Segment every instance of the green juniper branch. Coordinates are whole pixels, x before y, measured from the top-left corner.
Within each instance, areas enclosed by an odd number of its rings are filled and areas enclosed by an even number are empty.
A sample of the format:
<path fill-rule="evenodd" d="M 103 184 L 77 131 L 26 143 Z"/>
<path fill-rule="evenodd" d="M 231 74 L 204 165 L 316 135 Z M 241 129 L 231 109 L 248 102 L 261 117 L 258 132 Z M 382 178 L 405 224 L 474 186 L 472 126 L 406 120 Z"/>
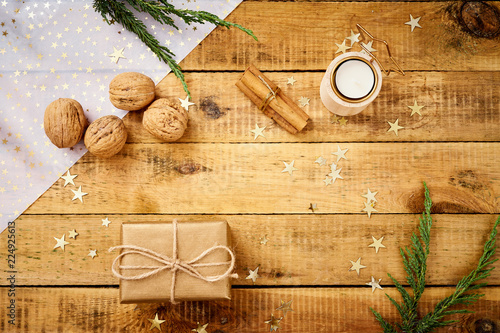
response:
<path fill-rule="evenodd" d="M 94 0 L 93 7 L 104 19 L 109 24 L 111 24 L 109 18 L 121 24 L 128 30 L 136 34 L 143 43 L 150 48 L 152 52 L 156 54 L 159 59 L 167 64 L 175 75 L 181 82 L 185 91 L 190 99 L 191 97 L 184 75 L 181 68 L 173 58 L 175 55 L 168 47 L 162 46 L 158 40 L 151 34 L 147 30 L 147 28 L 143 22 L 135 17 L 134 13 L 123 3 L 126 1 L 135 11 L 147 13 L 154 19 L 160 23 L 168 25 L 178 30 L 171 15 L 179 16 L 186 24 L 197 23 L 203 24 L 206 22 L 212 23 L 218 26 L 223 26 L 228 28 L 235 27 L 243 31 L 257 40 L 257 38 L 252 31 L 234 23 L 226 21 L 209 12 L 184 9 L 177 9 L 174 5 L 167 2 L 167 0 L 127 0 L 122 1 L 116 0 Z"/>
<path fill-rule="evenodd" d="M 390 301 L 397 309 L 401 318 L 401 323 L 390 324 L 374 309 L 370 308 L 385 333 L 409 332 L 422 333 L 432 332 L 435 328 L 444 327 L 457 321 L 455 320 L 444 320 L 444 316 L 472 312 L 466 309 L 448 310 L 455 305 L 468 305 L 478 300 L 483 294 L 474 293 L 473 291 L 486 286 L 487 283 L 475 283 L 489 276 L 494 267 L 488 267 L 499 259 L 490 259 L 494 256 L 496 249 L 496 242 L 497 228 L 500 223 L 500 216 L 496 221 L 487 241 L 484 246 L 483 253 L 476 268 L 459 281 L 453 294 L 440 301 L 433 310 L 421 318 L 418 318 L 417 307 L 425 288 L 426 262 L 429 254 L 430 234 L 432 223 L 430 212 L 432 204 L 426 184 L 424 182 L 425 192 L 424 211 L 420 220 L 418 237 L 414 232 L 411 237 L 411 248 L 400 249 L 405 271 L 407 275 L 406 279 L 413 292 L 413 297 L 408 293 L 398 281 L 388 274 L 397 289 L 401 294 L 403 300 L 400 304 L 386 294 Z"/>

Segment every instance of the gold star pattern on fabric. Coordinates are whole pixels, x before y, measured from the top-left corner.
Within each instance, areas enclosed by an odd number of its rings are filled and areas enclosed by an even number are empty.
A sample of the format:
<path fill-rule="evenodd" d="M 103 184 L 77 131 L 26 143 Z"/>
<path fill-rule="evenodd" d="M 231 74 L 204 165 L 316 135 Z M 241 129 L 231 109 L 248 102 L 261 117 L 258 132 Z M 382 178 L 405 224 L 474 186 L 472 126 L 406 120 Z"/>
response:
<path fill-rule="evenodd" d="M 74 198 L 73 196 L 72 201 L 76 199 L 79 199 L 83 204 L 83 196 L 87 195 L 89 193 L 85 193 L 81 191 L 82 187 L 83 186 L 80 186 L 77 191 L 73 190 L 71 190 L 74 194 Z"/>
<path fill-rule="evenodd" d="M 340 53 L 340 52 L 344 54 L 347 50 L 351 49 L 352 48 L 346 45 L 346 41 L 345 38 L 341 44 L 334 43 L 338 48 L 338 49 L 335 53 L 335 54 Z"/>
<path fill-rule="evenodd" d="M 371 192 L 369 188 L 367 189 L 367 193 L 362 195 L 361 196 L 367 199 L 367 203 L 368 202 L 374 201 L 372 202 L 377 202 L 377 198 L 376 200 L 375 195 L 379 192 Z"/>
<path fill-rule="evenodd" d="M 318 163 L 321 166 L 326 165 L 326 161 L 327 163 L 326 159 L 321 156 L 319 157 L 318 157 L 314 163 Z"/>
<path fill-rule="evenodd" d="M 349 120 L 343 117 L 340 119 L 339 120 L 339 125 L 342 126 L 346 126 L 346 125 L 348 121 Z"/>
<path fill-rule="evenodd" d="M 192 329 L 193 332 L 202 333 L 209 333 L 206 331 L 206 327 L 208 326 L 208 323 L 203 325 L 202 325 L 198 322 L 197 321 L 197 326 L 199 326 L 195 329 Z"/>
<path fill-rule="evenodd" d="M 377 240 L 374 236 L 371 236 L 373 241 L 373 243 L 368 246 L 370 247 L 374 247 L 376 251 L 377 254 L 379 250 L 381 248 L 386 248 L 382 243 L 382 242 L 384 238 L 385 237 L 381 237 L 381 238 Z"/>
<path fill-rule="evenodd" d="M 295 77 L 293 76 L 289 78 L 287 78 L 287 84 L 291 85 L 295 85 L 293 84 L 297 81 L 293 78 Z"/>
<path fill-rule="evenodd" d="M 405 25 L 407 25 L 411 26 L 411 32 L 413 32 L 415 28 L 415 27 L 422 28 L 419 23 L 419 21 L 421 18 L 422 17 L 414 18 L 410 13 L 410 21 L 406 22 L 405 21 Z"/>
<path fill-rule="evenodd" d="M 359 38 L 360 34 L 361 33 L 355 34 L 352 29 L 351 30 L 351 34 L 348 38 L 347 36 L 346 39 L 350 40 L 351 44 L 351 48 L 352 47 L 354 43 L 359 42 Z"/>
<path fill-rule="evenodd" d="M 383 290 L 383 288 L 379 284 L 382 279 L 379 279 L 378 282 L 376 281 L 375 280 L 373 276 L 371 277 L 371 281 L 368 283 L 365 284 L 368 285 L 372 287 L 372 293 L 377 289 Z"/>
<path fill-rule="evenodd" d="M 356 271 L 358 276 L 360 275 L 360 269 L 366 268 L 366 266 L 364 266 L 360 263 L 361 259 L 361 257 L 355 262 L 354 262 L 350 260 L 352 267 L 347 271 Z"/>
<path fill-rule="evenodd" d="M 377 212 L 378 211 L 374 209 L 374 203 L 372 202 L 366 202 L 364 203 L 365 207 L 362 211 L 365 211 L 368 215 L 369 219 L 370 218 L 372 213 L 375 212 Z"/>
<path fill-rule="evenodd" d="M 266 127 L 267 126 L 265 126 L 261 128 L 257 125 L 259 124 L 255 124 L 255 129 L 251 130 L 252 133 L 254 133 L 254 140 L 255 140 L 260 136 L 264 137 L 265 139 L 265 134 L 264 136 L 263 132 Z"/>
<path fill-rule="evenodd" d="M 61 178 L 65 180 L 63 187 L 66 187 L 66 185 L 71 184 L 74 186 L 76 186 L 73 180 L 74 180 L 75 177 L 77 177 L 77 175 L 71 175 L 68 169 L 66 176 L 61 176 Z"/>
<path fill-rule="evenodd" d="M 107 216 L 105 219 L 102 219 L 102 226 L 109 227 L 109 225 L 111 222 L 111 220 L 110 222 Z"/>
<path fill-rule="evenodd" d="M 69 231 L 69 237 L 67 238 L 71 238 L 76 239 L 76 237 L 80 234 L 78 233 L 77 233 L 75 229 Z"/>
<path fill-rule="evenodd" d="M 305 107 L 305 106 L 309 105 L 310 99 L 302 96 L 299 100 L 298 100 L 301 106 L 301 107 Z"/>
<path fill-rule="evenodd" d="M 123 53 L 124 52 L 124 48 L 118 49 L 117 48 L 113 46 L 113 53 L 108 54 L 108 57 L 111 57 L 112 62 L 117 63 L 118 63 L 119 59 L 121 58 L 126 59 L 126 58 Z"/>
<path fill-rule="evenodd" d="M 155 328 L 156 328 L 160 331 L 161 331 L 161 327 L 159 326 L 166 320 L 159 320 L 157 312 L 154 319 L 148 319 L 148 321 L 150 321 L 152 323 L 150 329 L 151 330 Z"/>
<path fill-rule="evenodd" d="M 273 314 L 271 314 L 271 319 L 266 321 L 265 322 L 265 323 L 270 325 L 270 332 L 275 331 L 276 331 L 280 328 L 281 328 L 279 324 L 282 319 L 283 318 L 275 318 Z"/>
<path fill-rule="evenodd" d="M 418 105 L 416 99 L 413 106 L 408 106 L 412 111 L 410 116 L 412 116 L 416 113 L 417 113 L 421 116 L 423 115 L 420 112 L 420 110 L 425 106 L 420 106 Z"/>
<path fill-rule="evenodd" d="M 337 152 L 333 152 L 332 155 L 336 155 L 337 157 L 337 162 L 341 161 L 339 160 L 342 159 L 348 159 L 345 156 L 348 150 L 347 148 L 343 150 L 341 149 L 339 145 L 338 144 L 338 148 Z"/>
<path fill-rule="evenodd" d="M 249 268 L 249 275 L 245 278 L 247 279 L 251 279 L 255 285 L 255 283 L 257 278 L 259 278 L 258 271 L 260 267 L 258 267 L 254 270 L 250 270 Z"/>
<path fill-rule="evenodd" d="M 180 98 L 178 98 L 181 103 L 181 107 L 185 108 L 186 111 L 190 111 L 188 110 L 189 106 L 193 105 L 196 103 L 189 102 L 189 96 L 186 96 L 186 98 L 184 100 Z"/>
<path fill-rule="evenodd" d="M 290 302 L 284 302 L 282 299 L 281 301 L 281 305 L 277 308 L 275 309 L 278 311 L 283 311 L 283 317 L 285 317 L 287 312 L 292 311 L 293 313 L 293 309 L 291 307 L 292 300 L 288 301 Z"/>
<path fill-rule="evenodd" d="M 65 247 L 65 245 L 70 244 L 69 242 L 65 241 L 65 235 L 63 235 L 60 239 L 53 237 L 56 241 L 57 242 L 53 249 L 55 249 L 59 247 L 64 251 Z"/>
<path fill-rule="evenodd" d="M 97 250 L 89 250 L 89 252 L 88 256 L 92 257 L 93 260 L 96 255 L 97 257 Z"/>
<path fill-rule="evenodd" d="M 283 161 L 283 162 L 285 165 L 285 169 L 282 170 L 282 173 L 287 172 L 291 175 L 293 174 L 293 171 L 299 170 L 293 166 L 295 162 L 293 159 L 291 163 L 289 163 L 289 164 Z"/>
<path fill-rule="evenodd" d="M 390 129 L 386 132 L 394 131 L 395 135 L 398 136 L 398 130 L 403 129 L 405 128 L 401 126 L 400 127 L 399 122 L 398 124 L 399 120 L 398 118 L 394 123 L 388 122 L 390 126 Z"/>

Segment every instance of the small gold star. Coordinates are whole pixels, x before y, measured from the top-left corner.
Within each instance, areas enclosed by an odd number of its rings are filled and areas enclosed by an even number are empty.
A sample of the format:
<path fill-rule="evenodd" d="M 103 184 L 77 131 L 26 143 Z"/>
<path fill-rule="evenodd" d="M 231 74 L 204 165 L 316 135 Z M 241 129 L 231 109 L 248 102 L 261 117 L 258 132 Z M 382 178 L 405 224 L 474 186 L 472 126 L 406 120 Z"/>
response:
<path fill-rule="evenodd" d="M 301 106 L 301 107 L 305 107 L 306 105 L 310 105 L 309 104 L 310 99 L 305 97 L 302 97 L 298 100 Z"/>
<path fill-rule="evenodd" d="M 250 270 L 249 268 L 249 275 L 245 278 L 247 279 L 251 279 L 255 285 L 255 282 L 258 277 L 259 278 L 258 272 L 259 268 L 258 266 L 255 270 Z"/>
<path fill-rule="evenodd" d="M 287 163 L 283 161 L 284 165 L 285 163 L 285 169 L 281 171 L 283 172 L 281 173 L 288 172 L 290 176 L 291 175 L 293 174 L 293 171 L 299 170 L 293 166 L 295 161 L 293 159 L 291 163 Z"/>
<path fill-rule="evenodd" d="M 368 212 L 367 213 L 369 218 L 371 217 L 371 213 L 373 212 L 377 212 L 378 211 L 374 209 L 374 203 L 372 202 L 366 202 L 364 203 L 365 207 L 362 211 Z"/>
<path fill-rule="evenodd" d="M 287 78 L 287 84 L 294 85 L 294 84 L 296 81 L 293 76 L 289 78 Z"/>
<path fill-rule="evenodd" d="M 338 144 L 338 148 L 337 152 L 333 152 L 332 155 L 336 155 L 337 157 L 337 162 L 341 161 L 340 160 L 340 159 L 344 159 L 347 160 L 347 158 L 345 156 L 348 150 L 347 148 L 343 150 L 341 149 L 339 145 Z"/>
<path fill-rule="evenodd" d="M 332 115 L 331 119 L 331 123 L 334 124 L 334 123 L 338 123 L 340 118 L 336 115 L 334 115 L 336 114 Z"/>
<path fill-rule="evenodd" d="M 365 284 L 368 285 L 372 287 L 372 294 L 377 288 L 383 290 L 383 289 L 379 284 L 382 279 L 379 279 L 377 283 L 377 280 L 376 282 L 373 276 L 371 277 L 371 281 L 368 283 Z"/>
<path fill-rule="evenodd" d="M 347 36 L 346 39 L 349 39 L 351 43 L 351 48 L 352 46 L 355 42 L 359 42 L 359 39 L 360 33 L 356 34 L 355 35 L 352 29 L 351 30 L 351 34 L 348 38 Z"/>
<path fill-rule="evenodd" d="M 263 245 L 267 244 L 268 240 L 266 237 L 267 235 L 264 236 L 264 237 L 260 239 L 260 244 Z"/>
<path fill-rule="evenodd" d="M 97 250 L 89 250 L 89 252 L 88 256 L 92 257 L 93 260 L 96 255 L 97 257 Z"/>
<path fill-rule="evenodd" d="M 161 331 L 161 327 L 159 326 L 166 320 L 160 320 L 158 319 L 158 315 L 156 312 L 154 319 L 148 319 L 152 324 L 150 328 L 151 331 L 153 328 L 157 328 L 160 332 Z"/>
<path fill-rule="evenodd" d="M 398 124 L 399 120 L 398 118 L 394 123 L 388 122 L 390 126 L 390 129 L 386 132 L 394 131 L 397 137 L 398 135 L 398 130 L 403 129 L 405 128 L 403 127 Z"/>
<path fill-rule="evenodd" d="M 66 245 L 70 243 L 66 241 L 65 240 L 65 235 L 63 235 L 60 239 L 53 237 L 56 241 L 57 242 L 53 249 L 55 249 L 59 247 L 64 251 L 65 244 Z"/>
<path fill-rule="evenodd" d="M 412 116 L 416 113 L 417 113 L 421 116 L 423 115 L 420 112 L 420 110 L 425 106 L 420 106 L 418 105 L 416 99 L 413 106 L 408 106 L 412 111 L 410 116 Z"/>
<path fill-rule="evenodd" d="M 118 49 L 113 46 L 114 51 L 113 52 L 113 53 L 108 54 L 108 57 L 111 57 L 113 62 L 118 63 L 119 59 L 122 58 L 126 59 L 126 58 L 123 53 L 124 52 L 124 48 Z"/>
<path fill-rule="evenodd" d="M 81 185 L 77 191 L 73 190 L 71 190 L 74 194 L 74 198 L 73 196 L 72 201 L 76 199 L 79 199 L 83 204 L 83 200 L 82 198 L 83 196 L 88 194 L 89 193 L 85 193 L 81 191 L 82 186 Z"/>
<path fill-rule="evenodd" d="M 199 321 L 198 323 L 197 321 L 197 326 L 199 326 L 195 329 L 192 329 L 193 332 L 202 333 L 209 333 L 206 331 L 206 327 L 208 326 L 208 323 L 204 325 L 200 325 Z"/>
<path fill-rule="evenodd" d="M 110 225 L 111 221 L 110 222 L 107 216 L 105 219 L 102 219 L 102 225 L 108 227 L 109 227 L 109 223 Z"/>
<path fill-rule="evenodd" d="M 359 277 L 360 271 L 360 269 L 365 268 L 367 267 L 360 264 L 361 256 L 356 262 L 350 261 L 352 265 L 352 267 L 347 271 L 356 271 Z"/>
<path fill-rule="evenodd" d="M 351 49 L 352 48 L 346 45 L 346 41 L 345 38 L 341 44 L 339 44 L 335 43 L 338 48 L 338 50 L 334 53 L 336 54 L 342 52 L 343 54 L 349 49 Z"/>
<path fill-rule="evenodd" d="M 346 125 L 348 121 L 349 120 L 343 117 L 339 120 L 340 127 L 341 126 L 346 126 Z"/>
<path fill-rule="evenodd" d="M 415 18 L 410 14 L 410 21 L 406 22 L 405 25 L 410 25 L 411 27 L 411 31 L 412 33 L 415 28 L 415 27 L 422 28 L 419 24 L 419 21 L 421 17 Z"/>
<path fill-rule="evenodd" d="M 367 202 L 372 202 L 370 201 L 377 202 L 375 195 L 379 192 L 371 192 L 369 188 L 367 189 L 367 193 L 360 196 L 367 198 Z"/>
<path fill-rule="evenodd" d="M 265 126 L 261 128 L 256 124 L 255 127 L 256 128 L 250 131 L 253 133 L 254 133 L 254 140 L 255 140 L 260 136 L 264 137 L 263 130 L 267 127 Z"/>
<path fill-rule="evenodd" d="M 65 180 L 63 187 L 66 187 L 66 185 L 71 184 L 74 186 L 76 186 L 73 180 L 78 175 L 71 175 L 69 171 L 70 170 L 68 170 L 66 175 L 61 177 L 61 178 Z"/>
<path fill-rule="evenodd" d="M 278 319 L 273 316 L 275 315 L 271 314 L 271 319 L 266 321 L 265 322 L 265 323 L 270 325 L 270 332 L 275 331 L 276 331 L 280 328 L 281 328 L 279 324 L 282 319 L 282 317 Z"/>
<path fill-rule="evenodd" d="M 384 238 L 385 237 L 381 237 L 381 238 L 377 240 L 376 238 L 372 236 L 373 243 L 368 246 L 370 247 L 374 247 L 376 249 L 376 253 L 378 253 L 380 247 L 381 248 L 386 248 L 382 243 L 382 242 Z"/>
<path fill-rule="evenodd" d="M 317 204 L 310 203 L 310 207 L 308 209 L 312 211 L 314 214 L 315 210 L 317 210 Z"/>
<path fill-rule="evenodd" d="M 180 98 L 178 98 L 181 103 L 181 107 L 185 108 L 186 111 L 188 111 L 188 107 L 195 104 L 196 103 L 189 102 L 189 96 L 186 96 L 186 98 L 184 100 Z"/>
<path fill-rule="evenodd" d="M 281 301 L 281 305 L 277 308 L 275 309 L 279 311 L 279 310 L 283 311 L 283 317 L 285 317 L 287 312 L 289 311 L 293 311 L 293 309 L 291 307 L 292 300 L 289 300 L 291 301 L 285 303 L 282 299 Z"/>
<path fill-rule="evenodd" d="M 76 236 L 80 235 L 76 232 L 76 230 L 74 229 L 72 230 L 70 230 L 69 233 L 69 238 L 77 239 L 76 238 Z"/>

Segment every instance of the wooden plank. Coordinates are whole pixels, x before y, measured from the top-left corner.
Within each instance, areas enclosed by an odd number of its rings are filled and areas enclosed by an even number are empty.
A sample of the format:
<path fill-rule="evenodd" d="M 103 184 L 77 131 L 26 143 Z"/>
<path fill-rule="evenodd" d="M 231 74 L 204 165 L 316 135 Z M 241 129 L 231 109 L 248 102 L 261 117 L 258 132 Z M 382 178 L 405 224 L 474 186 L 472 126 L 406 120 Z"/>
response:
<path fill-rule="evenodd" d="M 269 331 L 269 325 L 265 324 L 272 313 L 276 316 L 282 316 L 282 312 L 274 310 L 280 305 L 281 300 L 287 301 L 292 300 L 293 312 L 288 312 L 279 325 L 284 332 L 375 332 L 381 330 L 368 307 L 373 307 L 389 320 L 398 320 L 396 310 L 380 290 L 372 294 L 370 287 L 365 288 L 263 289 L 233 289 L 233 300 L 225 302 L 189 302 L 174 306 L 168 305 L 144 304 L 137 308 L 135 304 L 123 305 L 118 304 L 118 289 L 102 288 L 16 288 L 16 328 L 8 324 L 8 309 L 4 306 L 0 307 L 0 330 L 11 332 L 79 332 L 101 331 L 112 332 L 148 331 L 152 325 L 147 319 L 153 319 L 157 313 L 159 319 L 167 321 L 161 325 L 162 332 L 188 332 L 197 327 L 195 323 L 208 324 L 207 332 L 260 332 Z M 499 326 L 500 322 L 498 315 L 500 311 L 500 287 L 482 289 L 486 296 L 468 308 L 476 313 L 455 317 L 459 322 L 446 329 L 435 330 L 435 332 L 495 332 L 477 329 L 482 325 Z M 453 290 L 449 288 L 429 288 L 421 299 L 421 310 L 424 314 L 431 310 L 438 300 L 450 294 Z M 395 288 L 386 288 L 384 291 L 398 299 Z M 7 288 L 1 288 L 0 293 L 1 298 L 7 300 Z"/>
<path fill-rule="evenodd" d="M 383 286 L 391 284 L 387 272 L 404 282 L 404 273 L 399 248 L 408 245 L 411 233 L 417 229 L 418 215 L 373 215 L 370 220 L 366 216 L 348 215 L 311 215 L 236 215 L 222 216 L 196 215 L 178 216 L 180 221 L 202 221 L 225 220 L 229 222 L 237 263 L 237 272 L 241 278 L 234 281 L 234 285 L 252 285 L 252 281 L 245 279 L 251 269 L 259 268 L 259 276 L 255 285 L 281 286 L 286 285 L 363 285 L 370 280 L 370 276 L 381 278 Z M 110 271 L 111 264 L 117 254 L 108 252 L 109 247 L 120 245 L 120 224 L 127 221 L 139 222 L 158 221 L 169 222 L 176 216 L 156 215 L 45 215 L 24 215 L 16 221 L 17 269 L 17 284 L 25 285 L 117 285 L 118 281 Z M 460 215 L 440 214 L 434 216 L 434 228 L 432 232 L 431 253 L 428 264 L 427 283 L 434 285 L 453 285 L 474 268 L 482 253 L 482 248 L 497 216 L 493 215 Z M 355 261 L 360 257 L 367 268 L 360 271 L 360 275 L 347 271 L 351 267 L 350 260 Z M 367 245 L 373 243 L 372 236 L 378 239 L 383 236 L 385 248 L 380 249 L 378 254 Z M 53 248 L 56 242 L 53 237 L 59 238 L 64 234 L 69 242 L 64 251 Z M 495 269 L 487 281 L 491 284 L 500 285 L 500 269 Z M 0 270 L 7 270 L 7 252 L 0 253 Z M 75 229 L 79 234 L 76 239 L 68 239 L 68 231 Z M 87 256 L 90 249 L 97 249 L 98 256 L 93 259 Z M 107 217 L 112 221 L 108 228 L 102 226 L 101 220 Z M 7 244 L 7 232 L 0 235 L 0 244 Z M 260 244 L 264 237 L 268 240 L 266 244 Z M 3 279 L 0 284 L 7 285 L 7 281 Z M 500 259 L 500 252 L 495 256 Z"/>
<path fill-rule="evenodd" d="M 357 23 L 363 25 L 372 35 L 387 40 L 395 57 L 406 71 L 418 70 L 477 71 L 500 70 L 500 62 L 498 37 L 491 39 L 478 37 L 474 34 L 465 32 L 458 19 L 461 2 L 400 2 L 396 5 L 388 2 L 243 2 L 227 19 L 253 30 L 260 40 L 256 42 L 244 33 L 235 29 L 218 28 L 205 39 L 181 64 L 185 70 L 243 70 L 252 62 L 261 70 L 325 70 L 337 51 L 336 43 L 341 43 Z M 417 28 L 412 32 L 409 26 L 403 23 L 408 22 L 410 13 L 415 17 L 422 17 L 419 23 L 423 29 Z M 374 47 L 379 50 L 384 49 L 376 43 Z M 499 7 L 494 2 L 490 2 L 494 6 Z"/>
<path fill-rule="evenodd" d="M 376 209 L 382 213 L 421 213 L 423 189 L 422 181 L 426 181 L 436 202 L 435 211 L 443 213 L 500 213 L 500 172 L 499 163 L 500 143 L 344 143 L 339 145 L 332 143 L 313 144 L 291 143 L 287 144 L 127 144 L 120 154 L 108 159 L 99 159 L 87 154 L 71 169 L 71 173 L 79 175 L 76 181 L 88 195 L 83 197 L 83 204 L 78 200 L 70 201 L 74 196 L 69 187 L 63 187 L 63 180 L 58 181 L 27 210 L 27 214 L 95 214 L 160 213 L 181 214 L 308 213 L 309 203 L 317 203 L 323 213 L 350 213 L 363 214 L 363 195 L 368 187 L 373 191 L 379 191 Z M 341 170 L 340 177 L 333 185 L 325 186 L 323 181 L 330 170 L 329 165 L 321 166 L 314 161 L 321 155 L 330 163 L 335 162 Z M 339 160 L 332 154 L 339 148 L 348 149 L 346 159 Z M 284 172 L 284 162 L 290 163 L 295 160 L 295 170 L 292 176 Z"/>
<path fill-rule="evenodd" d="M 186 78 L 196 105 L 190 107 L 188 130 L 179 142 L 254 142 L 254 135 L 251 131 L 257 123 L 261 127 L 266 126 L 265 138 L 259 137 L 255 142 L 325 142 L 332 141 L 351 142 L 374 141 L 500 141 L 500 72 L 467 73 L 467 80 L 463 80 L 464 73 L 420 72 L 409 72 L 406 77 L 394 76 L 384 78 L 383 87 L 379 97 L 366 110 L 355 116 L 347 117 L 348 121 L 346 127 L 331 123 L 332 115 L 322 104 L 319 94 L 319 85 L 324 73 L 310 72 L 290 72 L 266 73 L 287 95 L 297 103 L 302 96 L 310 98 L 310 105 L 303 108 L 311 118 L 310 122 L 304 130 L 296 135 L 290 134 L 261 112 L 235 85 L 242 73 L 187 73 Z M 161 142 L 145 130 L 142 125 L 142 113 L 132 112 L 124 119 L 129 133 L 128 142 L 138 143 Z M 177 79 L 173 76 L 169 76 L 157 86 L 157 96 L 175 100 L 184 93 Z M 404 128 L 396 135 L 392 132 L 388 132 L 389 127 L 388 121 L 393 122 L 397 119 Z M 417 114 L 411 115 L 411 109 L 407 108 L 416 101 L 425 106 L 421 111 L 421 116 Z M 298 81 L 292 86 L 287 84 L 287 78 L 293 76 Z"/>

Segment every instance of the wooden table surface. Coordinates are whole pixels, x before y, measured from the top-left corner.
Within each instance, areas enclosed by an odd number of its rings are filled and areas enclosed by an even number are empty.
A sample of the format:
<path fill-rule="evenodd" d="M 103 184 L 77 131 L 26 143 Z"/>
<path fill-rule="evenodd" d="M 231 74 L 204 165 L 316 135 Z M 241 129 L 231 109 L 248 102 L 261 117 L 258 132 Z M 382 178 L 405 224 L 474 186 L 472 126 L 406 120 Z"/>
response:
<path fill-rule="evenodd" d="M 8 325 L 6 302 L 0 308 L 0 332 L 148 332 L 156 312 L 164 320 L 161 331 L 190 332 L 198 323 L 208 323 L 207 332 L 268 332 L 271 313 L 281 317 L 280 301 L 293 300 L 292 309 L 281 322 L 281 332 L 380 332 L 369 306 L 391 319 L 397 319 L 396 311 L 384 294 L 398 296 L 386 273 L 402 281 L 405 276 L 398 248 L 407 245 L 423 208 L 423 182 L 427 182 L 434 204 L 434 221 L 428 270 L 428 286 L 422 300 L 422 314 L 451 292 L 457 281 L 475 267 L 488 234 L 500 210 L 500 37 L 481 38 L 466 30 L 459 18 L 461 2 L 437 2 L 245 1 L 227 18 L 252 29 L 259 38 L 258 43 L 238 30 L 216 29 L 182 63 L 193 98 L 187 132 L 178 143 L 162 143 L 141 128 L 142 113 L 129 113 L 124 119 L 130 135 L 122 152 L 111 159 L 100 159 L 87 154 L 70 169 L 85 190 L 84 204 L 69 200 L 68 190 L 60 179 L 16 221 L 17 249 L 17 269 L 16 284 L 17 330 Z M 115 254 L 106 250 L 120 243 L 120 224 L 126 221 L 171 221 L 175 216 L 181 221 L 227 220 L 231 228 L 240 278 L 234 282 L 232 302 L 191 302 L 173 306 L 167 304 L 119 305 L 118 281 L 109 270 Z M 407 74 L 385 77 L 380 95 L 363 113 L 349 118 L 346 127 L 331 123 L 331 114 L 322 104 L 319 94 L 319 83 L 339 44 L 358 23 L 389 42 L 393 53 Z M 292 136 L 260 112 L 234 85 L 248 65 L 254 64 L 296 101 L 303 96 L 311 99 L 304 109 L 312 119 L 304 131 Z M 500 271 L 498 267 L 492 273 L 482 299 L 469 308 L 476 313 L 456 317 L 460 322 L 439 332 L 500 332 Z M 343 179 L 325 187 L 322 180 L 328 171 L 314 162 L 321 155 L 331 163 L 338 146 L 349 151 L 340 163 Z M 158 97 L 185 97 L 178 80 L 170 74 L 157 87 Z M 370 219 L 362 210 L 366 189 L 378 192 L 376 210 Z M 80 235 L 63 251 L 54 248 L 54 239 L 74 228 Z M 367 267 L 358 274 L 347 271 L 359 256 Z M 371 277 L 382 278 L 383 292 L 364 285 Z M 386 237 L 378 254 L 369 246 L 372 237 Z M 291 176 L 280 171 L 293 159 L 298 170 Z M 420 18 L 421 29 L 409 30 L 409 15 Z M 397 118 L 404 128 L 397 135 L 387 129 Z M 265 126 L 265 138 L 254 140 L 252 129 Z M 424 107 L 420 115 L 409 116 L 415 100 Z M 244 277 L 258 266 L 259 277 L 254 284 Z M 0 254 L 2 270 L 6 269 L 6 250 Z M 0 299 L 6 300 L 9 287 L 0 288 Z M 100 223 L 106 216 L 112 222 L 107 229 Z M 89 249 L 98 249 L 94 260 L 87 256 Z M 7 232 L 1 233 L 0 244 L 7 244 Z M 293 86 L 285 84 L 292 74 L 297 81 Z M 492 24 L 475 27 L 491 32 Z M 311 203 L 318 204 L 315 214 L 308 209 Z M 496 17 L 485 19 L 494 25 Z"/>

